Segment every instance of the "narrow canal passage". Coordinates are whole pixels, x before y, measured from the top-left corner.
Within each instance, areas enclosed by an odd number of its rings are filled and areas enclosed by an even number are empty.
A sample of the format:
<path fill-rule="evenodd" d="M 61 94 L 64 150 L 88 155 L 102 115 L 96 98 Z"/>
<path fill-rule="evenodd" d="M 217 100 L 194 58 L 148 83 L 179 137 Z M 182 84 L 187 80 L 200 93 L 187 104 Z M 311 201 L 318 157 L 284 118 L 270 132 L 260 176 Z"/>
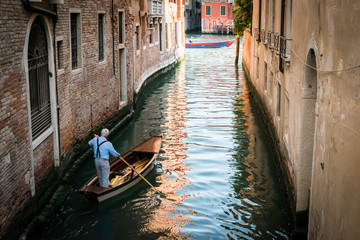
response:
<path fill-rule="evenodd" d="M 124 195 L 115 197 L 99 204 L 88 202 L 76 192 L 95 172 L 93 159 L 89 159 L 79 172 L 73 181 L 73 192 L 53 222 L 36 235 L 33 239 L 230 239 L 289 239 L 292 224 L 283 196 L 267 138 L 258 118 L 251 107 L 245 82 L 241 69 L 236 74 L 234 66 L 235 43 L 230 48 L 214 49 L 186 49 L 186 60 L 160 80 L 152 84 L 140 100 L 134 119 L 114 138 L 110 139 L 121 154 L 151 136 L 160 133 L 164 134 L 162 149 L 155 168 L 146 178 L 161 191 L 169 195 L 171 199 L 162 198 L 149 187 L 143 181 Z M 234 37 L 193 35 L 194 41 L 217 41 Z"/>

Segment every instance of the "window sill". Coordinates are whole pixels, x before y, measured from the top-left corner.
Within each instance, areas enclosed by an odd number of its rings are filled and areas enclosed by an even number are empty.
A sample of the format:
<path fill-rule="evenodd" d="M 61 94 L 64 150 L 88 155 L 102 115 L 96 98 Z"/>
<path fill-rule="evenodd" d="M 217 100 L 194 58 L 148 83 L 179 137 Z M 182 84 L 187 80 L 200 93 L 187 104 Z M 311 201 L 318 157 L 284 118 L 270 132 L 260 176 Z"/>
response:
<path fill-rule="evenodd" d="M 82 69 L 80 68 L 76 69 L 75 69 L 71 71 L 71 75 L 75 75 L 78 74 L 82 72 Z"/>
<path fill-rule="evenodd" d="M 120 110 L 127 105 L 127 101 L 120 101 L 119 106 L 119 110 Z"/>
<path fill-rule="evenodd" d="M 51 126 L 39 136 L 32 142 L 32 146 L 33 150 L 37 148 L 40 144 L 50 136 L 54 131 L 52 126 Z"/>
<path fill-rule="evenodd" d="M 57 72 L 57 76 L 59 76 L 63 74 L 64 73 L 64 69 L 58 69 Z"/>

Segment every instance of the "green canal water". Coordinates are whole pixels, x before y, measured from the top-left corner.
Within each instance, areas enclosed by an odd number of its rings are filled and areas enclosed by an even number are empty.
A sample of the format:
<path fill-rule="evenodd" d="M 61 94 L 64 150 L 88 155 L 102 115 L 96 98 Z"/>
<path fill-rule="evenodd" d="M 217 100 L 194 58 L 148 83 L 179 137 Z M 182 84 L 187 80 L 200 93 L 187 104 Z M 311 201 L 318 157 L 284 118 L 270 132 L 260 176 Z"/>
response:
<path fill-rule="evenodd" d="M 141 97 L 134 118 L 118 134 L 110 140 L 121 154 L 153 135 L 160 133 L 164 135 L 162 148 L 155 167 L 146 178 L 157 188 L 168 195 L 170 199 L 161 197 L 143 181 L 127 192 L 99 204 L 87 201 L 77 191 L 96 171 L 92 157 L 79 171 L 72 182 L 73 191 L 58 214 L 50 225 L 37 232 L 33 239 L 290 239 L 293 224 L 284 196 L 269 144 L 260 121 L 249 101 L 248 91 L 241 68 L 236 72 L 234 68 L 235 42 L 230 48 L 212 49 L 187 49 L 185 59 L 173 70 L 154 82 Z M 221 41 L 235 38 L 232 36 L 193 35 L 194 41 Z"/>

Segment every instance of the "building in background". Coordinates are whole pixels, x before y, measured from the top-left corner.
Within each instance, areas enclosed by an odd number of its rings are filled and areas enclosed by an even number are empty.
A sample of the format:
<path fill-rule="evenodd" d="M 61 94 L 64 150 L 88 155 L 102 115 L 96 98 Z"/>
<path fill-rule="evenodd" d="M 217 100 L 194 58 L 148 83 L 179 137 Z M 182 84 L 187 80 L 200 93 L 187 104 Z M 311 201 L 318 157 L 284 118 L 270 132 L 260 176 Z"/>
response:
<path fill-rule="evenodd" d="M 200 31 L 201 27 L 201 0 L 187 0 L 185 5 L 184 8 L 185 8 L 184 13 L 184 21 L 185 31 L 186 33 L 192 31 Z"/>
<path fill-rule="evenodd" d="M 202 0 L 201 13 L 201 33 L 228 34 L 233 34 L 233 13 L 232 13 L 234 6 L 234 0 Z"/>
<path fill-rule="evenodd" d="M 360 83 L 359 79 L 360 69 L 360 49 L 358 45 L 360 37 L 359 31 L 353 31 L 360 25 L 359 4 L 356 0 L 346 2 L 339 0 L 328 2 L 280 0 L 253 0 L 252 35 L 248 30 L 244 32 L 243 60 L 255 97 L 262 102 L 269 121 L 267 125 L 273 129 L 275 140 L 279 145 L 286 173 L 292 187 L 291 191 L 295 206 L 297 224 L 303 218 L 308 220 L 308 239 L 358 239 L 360 235 L 358 224 L 360 217 L 360 183 L 359 179 L 360 167 Z"/>
<path fill-rule="evenodd" d="M 42 208 L 49 197 L 45 192 L 55 188 L 69 166 L 83 153 L 88 149 L 87 142 L 93 132 L 110 119 L 122 120 L 132 109 L 137 95 L 148 78 L 155 73 L 170 66 L 184 56 L 183 1 L 139 0 L 72 1 L 68 0 L 16 1 L 5 0 L 0 3 L 0 20 L 3 26 L 0 30 L 0 102 L 0 135 L 2 142 L 0 149 L 0 189 L 2 198 L 0 212 L 0 239 L 16 239 L 32 218 Z"/>

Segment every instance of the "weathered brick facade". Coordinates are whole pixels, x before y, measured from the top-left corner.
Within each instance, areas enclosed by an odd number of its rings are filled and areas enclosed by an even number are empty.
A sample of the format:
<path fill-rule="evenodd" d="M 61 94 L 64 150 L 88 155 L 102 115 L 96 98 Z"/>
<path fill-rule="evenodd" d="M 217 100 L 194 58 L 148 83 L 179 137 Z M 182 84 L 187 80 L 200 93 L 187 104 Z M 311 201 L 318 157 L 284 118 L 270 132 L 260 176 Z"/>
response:
<path fill-rule="evenodd" d="M 170 33 L 165 30 L 165 22 L 178 22 L 182 24 L 182 17 L 168 19 L 164 17 L 169 5 L 177 5 L 167 1 L 163 2 L 163 12 L 153 15 L 147 8 L 141 7 L 145 0 L 136 1 L 126 0 L 102 1 L 44 0 L 40 2 L 16 1 L 5 0 L 0 3 L 0 134 L 2 142 L 0 149 L 0 194 L 1 198 L 0 217 L 0 238 L 16 238 L 39 208 L 38 200 L 42 195 L 44 190 L 50 179 L 59 178 L 74 159 L 74 146 L 85 143 L 90 135 L 120 110 L 129 108 L 134 100 L 134 94 L 138 93 L 145 80 L 155 72 L 172 64 L 184 54 L 183 28 L 178 28 L 181 41 L 166 48 L 168 38 L 175 34 L 173 29 Z M 32 131 L 30 110 L 28 52 L 30 31 L 34 20 L 40 18 L 46 33 L 48 55 L 51 116 L 51 126 L 37 137 L 33 138 Z M 71 13 L 78 14 L 79 18 L 78 44 L 79 48 L 78 68 L 72 69 L 71 34 Z M 99 62 L 99 13 L 104 15 L 104 59 Z M 140 50 L 136 49 L 136 25 L 140 26 Z M 119 27 L 121 13 L 123 14 L 124 28 Z M 119 30 L 123 29 L 123 43 L 120 42 Z M 178 8 L 170 8 L 182 11 L 183 4 L 178 1 Z M 39 8 L 36 9 L 26 8 L 26 3 Z M 159 36 L 160 28 L 161 28 L 161 42 Z M 151 26 L 147 21 L 153 21 Z"/>

